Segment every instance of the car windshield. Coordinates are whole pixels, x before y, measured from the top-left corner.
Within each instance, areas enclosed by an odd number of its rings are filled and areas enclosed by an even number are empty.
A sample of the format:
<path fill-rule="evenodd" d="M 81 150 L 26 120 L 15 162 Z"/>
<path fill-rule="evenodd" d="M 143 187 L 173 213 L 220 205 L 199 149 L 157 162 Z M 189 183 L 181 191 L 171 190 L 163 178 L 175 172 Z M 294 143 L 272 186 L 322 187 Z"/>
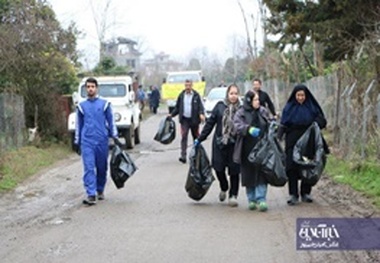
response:
<path fill-rule="evenodd" d="M 207 97 L 210 100 L 215 100 L 224 99 L 226 95 L 226 90 L 228 89 L 224 88 L 215 88 L 213 89 L 209 92 L 209 93 Z"/>
<path fill-rule="evenodd" d="M 122 97 L 126 96 L 126 86 L 122 84 L 99 84 L 98 94 L 103 97 Z M 81 96 L 83 97 L 87 97 L 87 93 L 85 85 L 82 85 L 81 90 Z"/>
<path fill-rule="evenodd" d="M 195 73 L 193 74 L 183 74 L 169 75 L 167 79 L 167 82 L 170 83 L 184 83 L 186 79 L 187 80 L 192 80 L 193 82 L 197 82 L 201 81 L 200 76 L 200 75 Z"/>

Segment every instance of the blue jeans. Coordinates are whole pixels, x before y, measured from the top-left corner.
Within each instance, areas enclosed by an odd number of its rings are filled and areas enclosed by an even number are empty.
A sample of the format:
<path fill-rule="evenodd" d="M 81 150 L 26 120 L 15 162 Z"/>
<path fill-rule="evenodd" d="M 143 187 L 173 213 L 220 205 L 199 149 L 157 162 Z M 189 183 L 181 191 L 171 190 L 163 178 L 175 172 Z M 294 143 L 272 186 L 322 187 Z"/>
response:
<path fill-rule="evenodd" d="M 247 197 L 249 202 L 265 202 L 266 200 L 267 188 L 267 184 L 260 184 L 255 187 L 246 187 L 246 191 Z"/>

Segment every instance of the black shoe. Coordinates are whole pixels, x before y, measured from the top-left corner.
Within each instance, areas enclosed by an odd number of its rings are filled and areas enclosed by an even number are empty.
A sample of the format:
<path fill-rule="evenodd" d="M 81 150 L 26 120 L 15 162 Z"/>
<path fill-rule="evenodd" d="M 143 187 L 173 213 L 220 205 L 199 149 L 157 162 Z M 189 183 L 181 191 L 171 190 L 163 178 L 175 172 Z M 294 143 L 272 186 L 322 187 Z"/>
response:
<path fill-rule="evenodd" d="M 313 200 L 309 194 L 305 194 L 304 196 L 303 194 L 301 198 L 302 202 L 312 203 L 313 201 Z"/>
<path fill-rule="evenodd" d="M 88 196 L 86 200 L 85 198 L 83 201 L 83 204 L 90 206 L 95 205 L 96 203 L 96 197 L 94 196 Z"/>
<path fill-rule="evenodd" d="M 179 161 L 185 164 L 186 162 L 186 158 L 182 157 L 181 158 L 180 156 Z"/>
<path fill-rule="evenodd" d="M 97 199 L 100 200 L 104 200 L 105 198 L 104 193 L 102 192 L 98 192 Z"/>
<path fill-rule="evenodd" d="M 293 206 L 291 205 L 296 205 L 298 202 L 298 198 L 295 196 L 293 195 L 292 194 L 287 202 L 287 204 Z"/>

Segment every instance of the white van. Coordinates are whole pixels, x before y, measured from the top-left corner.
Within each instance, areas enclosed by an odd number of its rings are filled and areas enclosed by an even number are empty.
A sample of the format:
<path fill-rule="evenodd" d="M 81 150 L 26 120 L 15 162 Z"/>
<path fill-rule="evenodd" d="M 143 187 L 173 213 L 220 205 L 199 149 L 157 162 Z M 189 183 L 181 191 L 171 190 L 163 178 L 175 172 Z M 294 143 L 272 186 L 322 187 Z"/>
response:
<path fill-rule="evenodd" d="M 130 149 L 134 148 L 135 144 L 140 143 L 141 112 L 138 104 L 135 100 L 135 94 L 132 85 L 132 78 L 129 76 L 107 76 L 103 77 L 96 77 L 98 84 L 98 94 L 110 102 L 113 110 L 115 122 L 118 130 L 119 136 L 125 139 L 126 148 Z M 85 85 L 85 80 L 88 78 L 84 78 L 80 84 L 77 91 L 73 93 L 73 101 L 76 106 L 81 101 L 86 99 L 87 93 Z M 68 130 L 71 134 L 72 144 L 74 143 L 76 114 L 75 111 L 69 115 L 68 122 Z"/>

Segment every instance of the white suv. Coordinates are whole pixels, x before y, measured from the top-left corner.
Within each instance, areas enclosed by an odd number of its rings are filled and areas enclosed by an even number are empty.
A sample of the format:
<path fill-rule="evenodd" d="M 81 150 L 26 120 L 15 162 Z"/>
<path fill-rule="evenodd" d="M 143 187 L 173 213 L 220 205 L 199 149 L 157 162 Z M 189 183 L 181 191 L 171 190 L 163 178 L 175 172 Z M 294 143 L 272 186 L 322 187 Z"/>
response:
<path fill-rule="evenodd" d="M 127 149 L 134 149 L 134 145 L 140 143 L 140 136 L 141 112 L 138 103 L 135 102 L 135 94 L 132 85 L 132 78 L 128 76 L 118 76 L 114 77 L 108 76 L 106 77 L 96 77 L 98 84 L 98 94 L 102 97 L 106 99 L 111 103 L 114 115 L 115 122 L 118 130 L 119 136 L 124 138 Z M 86 77 L 81 82 L 78 88 L 78 91 L 73 93 L 73 101 L 76 105 L 81 101 L 86 99 L 87 95 L 85 84 Z M 71 134 L 72 144 L 74 143 L 76 113 L 74 112 L 69 115 L 68 122 L 68 130 Z"/>

